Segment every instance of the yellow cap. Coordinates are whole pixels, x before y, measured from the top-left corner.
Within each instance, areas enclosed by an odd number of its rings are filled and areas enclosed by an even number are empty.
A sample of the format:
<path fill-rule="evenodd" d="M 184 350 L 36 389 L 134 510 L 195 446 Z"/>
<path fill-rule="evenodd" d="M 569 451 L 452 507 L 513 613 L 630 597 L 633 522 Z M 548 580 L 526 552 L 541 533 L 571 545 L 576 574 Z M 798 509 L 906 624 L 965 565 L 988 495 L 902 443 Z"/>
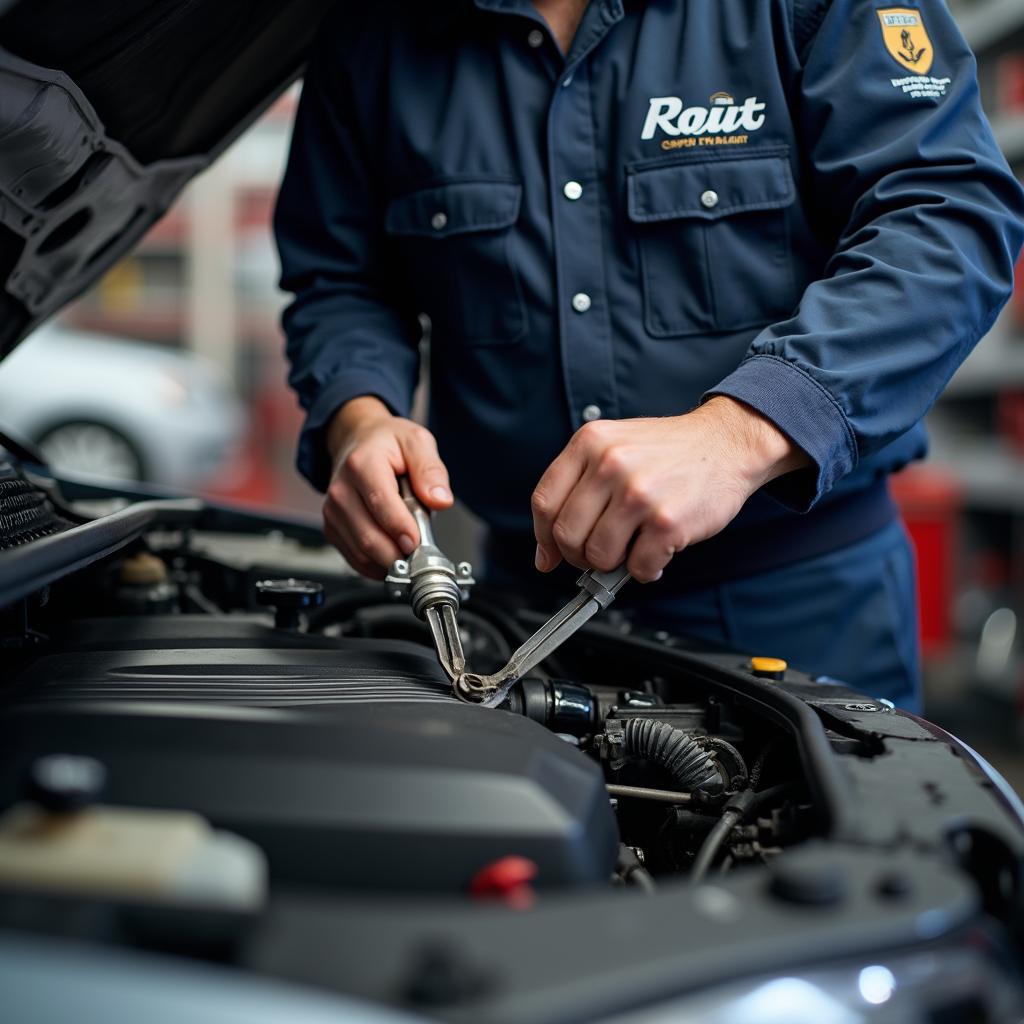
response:
<path fill-rule="evenodd" d="M 788 667 L 787 662 L 783 659 L 771 657 L 757 656 L 751 659 L 751 669 L 756 675 L 778 676 L 784 673 Z"/>
<path fill-rule="evenodd" d="M 150 586 L 165 582 L 169 576 L 166 564 L 157 556 L 145 551 L 139 551 L 123 560 L 119 568 L 120 582 L 130 585 Z"/>

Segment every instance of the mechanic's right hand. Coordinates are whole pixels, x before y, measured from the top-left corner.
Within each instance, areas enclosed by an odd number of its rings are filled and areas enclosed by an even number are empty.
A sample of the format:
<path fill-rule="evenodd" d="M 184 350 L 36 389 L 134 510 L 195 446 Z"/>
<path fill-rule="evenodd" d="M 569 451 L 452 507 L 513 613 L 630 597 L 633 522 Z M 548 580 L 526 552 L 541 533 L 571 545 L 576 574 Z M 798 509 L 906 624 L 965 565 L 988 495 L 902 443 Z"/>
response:
<path fill-rule="evenodd" d="M 375 579 L 382 579 L 394 560 L 410 554 L 418 542 L 418 531 L 414 518 L 399 496 L 398 477 L 407 474 L 418 499 L 429 509 L 444 509 L 453 502 L 446 468 L 440 460 L 435 439 L 427 429 L 406 418 L 394 416 L 378 398 L 363 395 L 346 403 L 335 415 L 328 430 L 327 443 L 335 467 L 323 507 L 324 532 L 328 540 L 360 574 Z"/>

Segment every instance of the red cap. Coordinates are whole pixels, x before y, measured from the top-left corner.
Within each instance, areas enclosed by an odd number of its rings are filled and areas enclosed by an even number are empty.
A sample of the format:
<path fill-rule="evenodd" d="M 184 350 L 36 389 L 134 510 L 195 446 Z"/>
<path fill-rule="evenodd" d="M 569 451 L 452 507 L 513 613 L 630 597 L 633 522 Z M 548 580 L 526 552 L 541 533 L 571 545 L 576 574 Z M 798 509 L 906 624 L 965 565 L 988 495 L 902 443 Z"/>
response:
<path fill-rule="evenodd" d="M 538 866 L 530 859 L 510 854 L 493 862 L 476 873 L 470 883 L 469 892 L 475 899 L 499 901 L 515 909 L 527 909 L 533 905 L 535 896 L 531 883 L 538 873 Z"/>

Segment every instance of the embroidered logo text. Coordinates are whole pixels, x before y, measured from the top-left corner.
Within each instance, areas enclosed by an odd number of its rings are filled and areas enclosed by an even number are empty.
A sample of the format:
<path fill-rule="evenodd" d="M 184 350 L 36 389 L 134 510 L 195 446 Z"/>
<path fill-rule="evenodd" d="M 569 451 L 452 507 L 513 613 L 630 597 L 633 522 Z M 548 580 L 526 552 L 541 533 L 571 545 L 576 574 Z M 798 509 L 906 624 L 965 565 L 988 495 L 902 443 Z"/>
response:
<path fill-rule="evenodd" d="M 730 94 L 719 92 L 712 95 L 708 106 L 684 106 L 683 100 L 676 96 L 651 97 L 641 136 L 641 140 L 651 140 L 660 131 L 670 138 L 662 140 L 662 148 L 672 148 L 693 142 L 683 143 L 682 139 L 694 140 L 704 136 L 715 136 L 715 143 L 725 136 L 732 137 L 734 142 L 747 141 L 746 135 L 761 128 L 766 120 L 765 105 L 755 97 L 748 97 L 738 105 Z"/>

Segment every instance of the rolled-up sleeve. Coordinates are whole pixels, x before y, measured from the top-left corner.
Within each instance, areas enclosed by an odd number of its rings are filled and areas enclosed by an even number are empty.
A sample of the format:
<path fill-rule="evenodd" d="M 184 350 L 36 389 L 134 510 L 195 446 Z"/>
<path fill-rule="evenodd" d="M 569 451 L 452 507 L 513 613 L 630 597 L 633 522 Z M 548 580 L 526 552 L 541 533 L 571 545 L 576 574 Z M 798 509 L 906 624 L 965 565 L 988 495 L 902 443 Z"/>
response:
<path fill-rule="evenodd" d="M 407 415 L 418 376 L 420 328 L 414 311 L 403 308 L 394 293 L 394 275 L 389 270 L 382 228 L 384 218 L 380 179 L 367 156 L 352 90 L 359 63 L 352 55 L 358 44 L 348 27 L 333 18 L 321 31 L 322 42 L 311 61 L 302 91 L 287 168 L 278 197 L 274 225 L 281 264 L 281 287 L 295 295 L 283 316 L 290 370 L 289 381 L 306 413 L 297 456 L 298 469 L 317 489 L 326 489 L 331 470 L 324 432 L 334 414 L 347 400 L 362 395 L 376 395 L 397 415 Z M 344 48 L 336 40 L 348 38 Z"/>
<path fill-rule="evenodd" d="M 980 104 L 974 59 L 942 0 L 922 0 L 914 9 L 858 0 L 834 0 L 806 52 L 795 118 L 803 141 L 807 190 L 819 224 L 838 242 L 821 278 L 809 285 L 791 318 L 766 328 L 755 338 L 743 363 L 704 397 L 722 393 L 743 401 L 767 416 L 813 459 L 813 468 L 774 481 L 768 492 L 794 509 L 807 510 L 859 462 L 909 430 L 927 411 L 962 361 L 991 325 L 1012 291 L 1014 263 L 1021 245 L 1024 194 L 999 151 Z M 892 26 L 911 25 L 907 35 L 884 31 Z"/>

